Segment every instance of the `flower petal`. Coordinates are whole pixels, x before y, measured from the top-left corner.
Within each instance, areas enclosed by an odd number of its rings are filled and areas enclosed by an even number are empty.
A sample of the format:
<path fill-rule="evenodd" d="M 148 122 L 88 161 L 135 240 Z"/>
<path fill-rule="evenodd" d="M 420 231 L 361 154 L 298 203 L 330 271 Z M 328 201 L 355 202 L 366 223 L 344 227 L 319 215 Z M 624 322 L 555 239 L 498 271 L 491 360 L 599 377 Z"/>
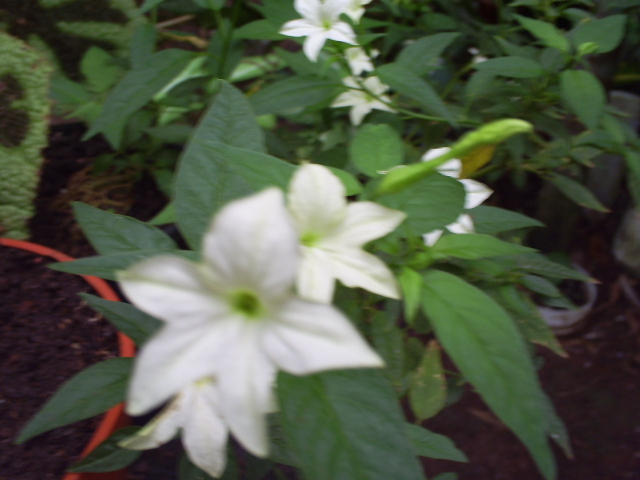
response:
<path fill-rule="evenodd" d="M 270 188 L 257 194 L 229 203 L 218 213 L 204 239 L 203 253 L 211 268 L 228 289 L 248 289 L 267 297 L 278 298 L 289 293 L 293 285 L 298 263 L 298 237 L 285 206 L 282 190 Z"/>
<path fill-rule="evenodd" d="M 213 384 L 209 383 L 203 385 L 198 382 L 193 387 L 195 391 L 183 426 L 182 441 L 189 459 L 197 466 L 213 477 L 217 478 L 221 476 L 226 466 L 228 429 L 219 412 L 218 395 Z"/>
<path fill-rule="evenodd" d="M 155 448 L 167 442 L 173 438 L 182 424 L 185 412 L 184 407 L 186 396 L 182 392 L 146 425 L 132 436 L 121 441 L 117 444 L 121 447 L 133 450 L 145 450 Z"/>
<path fill-rule="evenodd" d="M 276 368 L 264 354 L 259 345 L 260 323 L 245 323 L 239 325 L 234 334 L 226 337 L 226 343 L 220 349 L 220 354 L 216 366 L 219 387 L 221 411 L 233 435 L 248 451 L 257 456 L 264 457 L 268 455 L 269 446 L 265 413 L 273 410 L 273 385 L 276 374 Z"/>
<path fill-rule="evenodd" d="M 340 250 L 333 250 L 330 252 L 331 264 L 331 269 L 334 277 L 341 281 L 346 287 L 360 287 L 374 293 L 394 299 L 400 298 L 398 288 L 393 274 L 384 262 L 374 255 L 357 248 L 351 248 L 347 247 Z"/>
<path fill-rule="evenodd" d="M 293 299 L 284 305 L 276 320 L 264 334 L 263 344 L 269 358 L 281 369 L 290 373 L 300 375 L 309 374 L 332 369 L 351 368 L 380 367 L 384 365 L 382 360 L 364 340 L 348 319 L 333 306 L 310 302 L 297 299 Z"/>
<path fill-rule="evenodd" d="M 318 30 L 308 35 L 303 44 L 303 50 L 305 54 L 312 62 L 316 62 L 318 58 L 320 52 L 326 41 L 327 37 L 327 31 L 319 27 L 318 26 Z"/>
<path fill-rule="evenodd" d="M 127 412 L 133 415 L 140 415 L 157 406 L 179 392 L 190 383 L 202 378 L 212 376 L 220 355 L 220 350 L 237 324 L 242 324 L 244 319 L 228 317 L 211 323 L 203 328 L 179 328 L 165 327 L 143 346 L 136 360 L 127 400 Z"/>
<path fill-rule="evenodd" d="M 363 103 L 366 103 L 366 99 L 364 97 L 364 92 L 355 90 L 350 90 L 341 94 L 332 102 L 331 106 L 336 108 L 343 107 L 348 107 L 356 105 Z"/>
<path fill-rule="evenodd" d="M 441 147 L 439 148 L 430 149 L 421 157 L 421 161 L 427 162 L 443 155 L 447 153 L 451 150 L 449 147 Z M 456 179 L 458 175 L 456 175 Z"/>
<path fill-rule="evenodd" d="M 322 4 L 320 0 L 295 0 L 294 5 L 295 10 L 306 19 L 312 19 L 317 21 L 315 22 L 319 22 L 320 18 L 320 10 Z"/>
<path fill-rule="evenodd" d="M 279 33 L 288 36 L 298 37 L 301 36 L 307 36 L 314 35 L 323 30 L 321 28 L 305 19 L 298 19 L 296 20 L 288 21 L 280 29 Z"/>
<path fill-rule="evenodd" d="M 426 246 L 433 246 L 438 240 L 441 236 L 443 232 L 443 230 L 435 230 L 431 232 L 423 235 L 423 240 Z"/>
<path fill-rule="evenodd" d="M 384 236 L 392 231 L 406 218 L 406 214 L 398 210 L 388 208 L 376 203 L 363 201 L 351 203 L 347 207 L 347 214 L 343 223 L 330 235 L 325 238 L 321 245 L 326 245 L 335 244 L 359 247 L 370 241 Z"/>
<path fill-rule="evenodd" d="M 345 22 L 339 21 L 332 25 L 330 29 L 326 33 L 326 38 L 341 42 L 348 43 L 348 44 L 357 45 L 355 34 L 351 26 Z"/>
<path fill-rule="evenodd" d="M 331 303 L 333 297 L 335 282 L 334 278 L 329 267 L 331 263 L 328 253 L 318 248 L 302 247 L 302 260 L 299 267 L 296 285 L 298 295 L 307 300 L 323 303 Z"/>
<path fill-rule="evenodd" d="M 152 258 L 138 263 L 124 271 L 117 272 L 117 279 L 127 298 L 139 309 L 170 324 L 179 324 L 183 327 L 190 326 L 194 327 L 208 322 L 210 318 L 222 315 L 226 312 L 227 306 L 215 297 L 202 282 L 198 265 L 176 256 L 165 255 Z"/>
<path fill-rule="evenodd" d="M 302 235 L 309 233 L 321 235 L 333 228 L 345 219 L 346 211 L 346 201 L 345 197 L 346 189 L 340 179 L 324 166 L 307 163 L 297 169 L 290 183 L 288 198 L 289 209 L 294 219 L 298 232 Z"/>
<path fill-rule="evenodd" d="M 452 159 L 437 167 L 437 171 L 442 174 L 446 176 L 458 179 L 462 171 L 462 164 L 461 160 L 457 159 Z"/>
<path fill-rule="evenodd" d="M 349 113 L 349 115 L 352 125 L 356 126 L 360 125 L 363 119 L 373 108 L 370 103 L 362 103 L 358 104 L 354 104 Z"/>
<path fill-rule="evenodd" d="M 482 183 L 471 179 L 458 180 L 463 184 L 466 193 L 465 200 L 465 208 L 468 209 L 475 208 L 484 202 L 488 197 L 492 195 L 493 191 Z"/>
<path fill-rule="evenodd" d="M 458 234 L 462 234 L 475 233 L 475 230 L 472 218 L 469 214 L 461 214 L 455 222 L 451 224 L 446 227 L 450 232 Z"/>

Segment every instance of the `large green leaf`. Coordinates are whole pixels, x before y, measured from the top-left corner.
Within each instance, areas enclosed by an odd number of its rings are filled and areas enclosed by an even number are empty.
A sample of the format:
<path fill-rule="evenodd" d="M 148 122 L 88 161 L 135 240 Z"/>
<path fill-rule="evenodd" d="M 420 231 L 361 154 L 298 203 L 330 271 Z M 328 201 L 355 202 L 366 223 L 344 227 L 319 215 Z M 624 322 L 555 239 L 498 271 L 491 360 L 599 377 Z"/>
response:
<path fill-rule="evenodd" d="M 97 251 L 104 255 L 139 251 L 140 250 L 162 250 L 171 251 L 179 248 L 174 241 L 166 234 L 162 230 L 130 217 L 111 213 L 79 202 L 73 202 L 73 208 L 75 217 L 88 240 Z"/>
<path fill-rule="evenodd" d="M 570 110 L 577 115 L 580 120 L 589 128 L 593 130 L 597 128 L 603 115 L 606 102 L 606 95 L 604 87 L 598 79 L 590 72 L 583 70 L 565 70 L 560 75 L 560 83 L 562 99 Z"/>
<path fill-rule="evenodd" d="M 407 213 L 408 217 L 400 228 L 410 228 L 413 235 L 419 235 L 428 233 L 436 229 L 440 229 L 456 220 L 463 208 L 465 192 L 461 182 L 438 173 L 434 173 L 396 194 L 385 196 L 376 201 L 391 208 L 399 209 Z"/>
<path fill-rule="evenodd" d="M 94 365 L 77 374 L 64 384 L 23 429 L 16 442 L 22 443 L 35 436 L 58 427 L 89 418 L 104 412 L 124 400 L 129 377 L 133 363 L 133 358 L 112 358 Z"/>
<path fill-rule="evenodd" d="M 139 346 L 140 346 L 154 333 L 161 327 L 162 323 L 161 321 L 142 312 L 129 303 L 113 301 L 109 301 L 93 295 L 85 293 L 80 293 L 80 295 L 87 304 L 103 315 L 120 331 L 128 336 Z"/>
<path fill-rule="evenodd" d="M 440 348 L 436 341 L 431 341 L 427 347 L 420 364 L 412 376 L 409 394 L 409 400 L 412 410 L 417 418 L 422 421 L 432 417 L 438 413 L 445 405 L 447 394 L 447 384 L 442 365 Z"/>
<path fill-rule="evenodd" d="M 555 173 L 551 173 L 548 180 L 567 197 L 579 205 L 584 207 L 603 212 L 609 212 L 609 209 L 602 204 L 593 193 L 580 183 L 568 177 Z"/>
<path fill-rule="evenodd" d="M 108 472 L 123 469 L 135 461 L 142 453 L 142 451 L 126 449 L 118 446 L 118 442 L 127 438 L 135 434 L 142 427 L 134 426 L 120 429 L 113 434 L 99 445 L 86 457 L 67 470 L 71 472 Z"/>
<path fill-rule="evenodd" d="M 493 75 L 498 75 L 513 78 L 535 78 L 545 75 L 545 70 L 537 61 L 527 58 L 515 56 L 506 56 L 487 60 L 475 65 L 477 71 L 486 72 Z"/>
<path fill-rule="evenodd" d="M 220 90 L 198 126 L 180 160 L 176 174 L 174 200 L 178 223 L 181 232 L 191 247 L 197 250 L 200 246 L 201 239 L 215 212 L 228 201 L 250 194 L 251 189 L 247 183 L 232 170 L 228 162 L 214 155 L 207 143 L 216 142 L 258 152 L 266 151 L 263 133 L 256 121 L 252 108 L 241 91 L 223 81 Z"/>
<path fill-rule="evenodd" d="M 445 32 L 426 36 L 418 39 L 414 42 L 403 48 L 398 57 L 397 63 L 410 70 L 417 75 L 421 76 L 429 72 L 436 60 L 442 53 L 454 40 L 460 36 L 460 32 Z"/>
<path fill-rule="evenodd" d="M 316 104 L 330 99 L 336 94 L 338 86 L 335 82 L 325 80 L 315 77 L 295 76 L 278 82 L 271 85 L 249 97 L 257 115 L 289 113 L 297 111 L 303 107 Z"/>
<path fill-rule="evenodd" d="M 469 211 L 472 218 L 477 233 L 486 234 L 494 234 L 510 230 L 531 227 L 544 227 L 543 223 L 527 216 L 508 210 L 500 208 L 481 205 Z"/>
<path fill-rule="evenodd" d="M 405 430 L 412 445 L 414 454 L 430 458 L 448 460 L 460 462 L 468 462 L 466 455 L 457 448 L 452 440 L 445 436 L 433 432 L 417 425 L 406 423 Z"/>
<path fill-rule="evenodd" d="M 593 281 L 590 277 L 578 271 L 555 262 L 549 260 L 541 254 L 535 253 L 528 253 L 511 257 L 510 258 L 518 268 L 527 272 L 553 278 L 558 278 L 571 279 L 585 281 Z"/>
<path fill-rule="evenodd" d="M 425 478 L 421 466 L 414 455 L 404 427 L 405 423 L 393 390 L 380 371 L 369 369 L 330 372 L 302 377 L 298 377 L 282 373 L 278 376 L 278 393 L 283 428 L 300 462 L 300 467 L 308 480 L 419 480 Z"/>
<path fill-rule="evenodd" d="M 100 132 L 105 132 L 110 142 L 116 149 L 120 147 L 124 125 L 128 117 L 140 109 L 168 84 L 184 70 L 194 57 L 194 53 L 179 49 L 168 49 L 156 53 L 148 57 L 138 68 L 127 73 L 120 83 L 112 90 L 99 117 L 93 124 L 83 138 L 88 138 Z"/>
<path fill-rule="evenodd" d="M 627 19 L 626 15 L 618 14 L 620 15 L 611 15 L 600 19 L 592 18 L 581 21 L 576 28 L 570 32 L 571 40 L 577 49 L 582 43 L 594 43 L 598 45 L 597 50 L 593 53 L 605 53 L 614 50 L 621 42 L 624 36 L 625 26 Z"/>
<path fill-rule="evenodd" d="M 361 172 L 372 177 L 380 176 L 380 171 L 387 170 L 403 163 L 404 153 L 404 145 L 396 130 L 386 124 L 366 124 L 359 129 L 350 144 L 349 151 L 351 160 L 357 169 Z"/>
<path fill-rule="evenodd" d="M 549 425 L 544 396 L 537 379 L 534 368 L 525 343 L 513 322 L 501 307 L 483 292 L 454 275 L 439 270 L 431 270 L 425 274 L 423 288 L 423 307 L 432 324 L 438 339 L 465 377 L 469 380 L 496 415 L 520 438 L 530 451 L 542 473 L 549 479 L 556 478 L 556 470 L 552 452 L 547 440 Z"/>
<path fill-rule="evenodd" d="M 569 51 L 569 43 L 562 32 L 553 24 L 544 21 L 532 19 L 518 15 L 515 15 L 516 20 L 526 29 L 532 34 L 543 42 L 546 46 L 557 49 L 565 53 Z"/>
<path fill-rule="evenodd" d="M 477 234 L 453 234 L 441 236 L 433 247 L 433 252 L 441 255 L 450 256 L 467 259 L 473 259 L 522 253 L 532 252 L 533 249 L 512 243 L 503 241 L 489 235 Z"/>
<path fill-rule="evenodd" d="M 424 109 L 428 113 L 445 118 L 450 124 L 455 124 L 455 119 L 436 91 L 431 85 L 407 68 L 399 63 L 388 63 L 376 69 L 377 74 L 382 82 L 388 85 L 394 90 L 401 94 L 418 102 Z"/>

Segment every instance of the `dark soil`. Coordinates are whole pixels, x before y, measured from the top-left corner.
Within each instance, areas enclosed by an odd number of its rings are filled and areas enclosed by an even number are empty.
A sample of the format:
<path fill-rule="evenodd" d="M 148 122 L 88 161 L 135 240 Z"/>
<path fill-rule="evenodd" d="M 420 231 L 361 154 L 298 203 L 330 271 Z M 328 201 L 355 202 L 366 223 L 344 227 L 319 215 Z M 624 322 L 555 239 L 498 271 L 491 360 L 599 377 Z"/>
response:
<path fill-rule="evenodd" d="M 91 437 L 100 417 L 81 422 L 40 435 L 21 445 L 13 445 L 15 438 L 28 421 L 66 380 L 90 365 L 117 355 L 118 349 L 115 329 L 82 302 L 77 292 L 93 292 L 90 286 L 79 277 L 47 269 L 51 259 L 13 248 L 0 246 L 0 401 L 3 413 L 0 425 L 0 479 L 13 480 L 33 480 L 60 479 L 68 466 L 73 462 Z"/>

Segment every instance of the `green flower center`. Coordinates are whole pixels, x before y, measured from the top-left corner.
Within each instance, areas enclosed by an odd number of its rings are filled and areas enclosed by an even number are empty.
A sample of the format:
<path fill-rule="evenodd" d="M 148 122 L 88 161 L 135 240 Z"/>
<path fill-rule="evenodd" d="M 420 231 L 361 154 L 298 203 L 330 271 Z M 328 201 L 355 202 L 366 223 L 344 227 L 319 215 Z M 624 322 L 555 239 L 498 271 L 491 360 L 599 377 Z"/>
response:
<path fill-rule="evenodd" d="M 302 234 L 300 238 L 300 243 L 304 246 L 311 247 L 315 246 L 320 239 L 321 237 L 318 233 L 309 231 Z"/>
<path fill-rule="evenodd" d="M 257 295 L 249 291 L 241 291 L 243 290 L 234 292 L 231 296 L 231 301 L 232 309 L 237 312 L 248 318 L 256 319 L 261 317 L 264 311 L 264 308 Z"/>

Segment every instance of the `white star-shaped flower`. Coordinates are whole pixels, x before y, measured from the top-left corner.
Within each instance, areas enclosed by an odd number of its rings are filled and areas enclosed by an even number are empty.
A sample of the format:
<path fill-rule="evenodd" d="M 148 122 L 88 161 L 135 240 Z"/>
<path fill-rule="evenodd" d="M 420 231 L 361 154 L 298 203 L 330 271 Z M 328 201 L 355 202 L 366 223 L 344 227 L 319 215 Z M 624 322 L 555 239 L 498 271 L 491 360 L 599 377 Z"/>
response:
<path fill-rule="evenodd" d="M 444 175 L 457 179 L 462 183 L 465 190 L 465 200 L 464 209 L 471 209 L 483 203 L 494 191 L 480 182 L 470 179 L 459 179 L 462 169 L 462 162 L 458 159 L 451 159 L 437 168 L 437 171 Z M 444 227 L 451 232 L 460 234 L 469 233 L 474 233 L 475 231 L 472 219 L 468 214 L 462 213 L 455 222 Z M 447 153 L 451 149 L 447 147 L 428 150 L 421 160 L 424 161 L 429 161 Z M 433 246 L 441 236 L 444 230 L 435 230 L 423 236 L 425 244 L 429 246 Z"/>
<path fill-rule="evenodd" d="M 347 77 L 343 80 L 343 84 L 351 89 L 339 95 L 331 104 L 332 107 L 343 107 L 348 106 L 352 107 L 349 113 L 352 124 L 356 126 L 360 124 L 362 120 L 371 110 L 375 109 L 393 112 L 395 111 L 384 102 L 390 102 L 389 97 L 384 94 L 389 88 L 387 85 L 381 83 L 377 76 L 371 76 L 363 81 L 362 84 L 367 91 L 363 90 L 356 80 L 352 77 Z"/>
<path fill-rule="evenodd" d="M 350 44 L 357 45 L 354 31 L 349 24 L 338 19 L 342 13 L 347 13 L 351 0 L 295 0 L 294 7 L 303 18 L 286 22 L 279 32 L 284 35 L 296 37 L 307 37 L 303 44 L 303 50 L 305 54 L 311 61 L 316 62 L 320 51 L 328 39 Z"/>
<path fill-rule="evenodd" d="M 333 369 L 383 366 L 382 361 L 343 314 L 332 306 L 304 300 L 294 295 L 293 288 L 299 265 L 298 236 L 280 190 L 272 188 L 226 205 L 214 219 L 203 240 L 203 263 L 194 263 L 178 256 L 163 255 L 145 260 L 118 274 L 118 281 L 129 300 L 141 310 L 165 322 L 163 328 L 143 346 L 136 360 L 127 400 L 127 412 L 138 416 L 168 400 L 193 382 L 210 377 L 215 378 L 219 397 L 219 412 L 233 435 L 252 454 L 263 457 L 269 454 L 265 413 L 272 411 L 274 405 L 273 386 L 278 368 L 292 374 L 303 375 Z"/>
<path fill-rule="evenodd" d="M 370 241 L 381 237 L 393 231 L 407 216 L 404 212 L 388 208 L 373 202 L 359 202 L 347 203 L 344 185 L 329 169 L 320 165 L 306 164 L 298 169 L 291 181 L 288 198 L 288 204 L 302 243 L 302 260 L 297 279 L 298 293 L 307 299 L 328 303 L 332 300 L 336 278 L 349 287 L 360 287 L 380 295 L 392 298 L 399 298 L 398 288 L 392 272 L 378 257 L 363 250 L 363 245 Z"/>
<path fill-rule="evenodd" d="M 227 457 L 226 449 L 228 433 L 228 428 L 220 412 L 219 401 L 219 396 L 212 379 L 202 379 L 183 388 L 169 404 L 144 427 L 134 435 L 120 442 L 119 446 L 134 450 L 145 450 L 155 448 L 169 441 L 181 430 L 181 439 L 187 455 L 192 462 L 213 477 L 219 478 L 224 471 Z"/>
<path fill-rule="evenodd" d="M 359 75 L 365 72 L 374 71 L 374 66 L 369 56 L 361 47 L 353 47 L 345 50 L 344 54 L 353 75 Z M 372 57 L 374 58 L 380 53 L 376 50 L 372 50 Z"/>

